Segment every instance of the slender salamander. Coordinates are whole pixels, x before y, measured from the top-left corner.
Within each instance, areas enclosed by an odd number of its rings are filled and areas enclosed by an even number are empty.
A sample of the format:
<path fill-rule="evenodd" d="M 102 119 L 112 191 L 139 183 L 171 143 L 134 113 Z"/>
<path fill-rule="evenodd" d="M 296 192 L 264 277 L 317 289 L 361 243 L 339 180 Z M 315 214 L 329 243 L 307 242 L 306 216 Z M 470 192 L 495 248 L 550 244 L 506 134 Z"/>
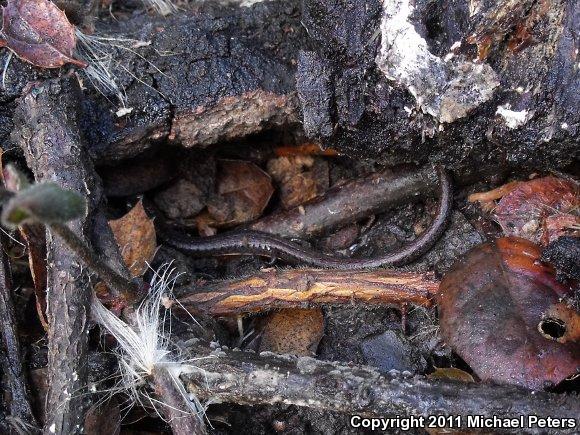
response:
<path fill-rule="evenodd" d="M 428 229 L 413 241 L 399 250 L 370 258 L 350 258 L 327 255 L 299 245 L 283 238 L 259 231 L 249 230 L 235 230 L 214 236 L 198 238 L 193 238 L 186 235 L 170 232 L 162 228 L 158 231 L 158 235 L 168 246 L 197 257 L 238 254 L 251 254 L 279 258 L 286 262 L 309 265 L 316 267 L 349 270 L 375 268 L 383 266 L 399 266 L 407 264 L 417 259 L 429 251 L 445 231 L 452 211 L 452 187 L 451 180 L 448 174 L 442 167 L 437 168 L 439 179 L 439 204 L 436 216 Z"/>

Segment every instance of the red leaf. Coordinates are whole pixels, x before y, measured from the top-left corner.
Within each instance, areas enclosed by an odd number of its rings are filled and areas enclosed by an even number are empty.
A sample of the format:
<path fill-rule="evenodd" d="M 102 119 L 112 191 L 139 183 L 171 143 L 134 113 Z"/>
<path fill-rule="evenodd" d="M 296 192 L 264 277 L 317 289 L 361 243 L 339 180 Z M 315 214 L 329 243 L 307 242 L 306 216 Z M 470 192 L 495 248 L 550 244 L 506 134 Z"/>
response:
<path fill-rule="evenodd" d="M 481 379 L 524 386 L 533 389 L 540 389 L 547 383 L 557 383 L 574 374 L 580 369 L 580 354 L 579 313 L 559 301 L 560 297 L 568 290 L 556 281 L 552 270 L 539 262 L 540 251 L 537 246 L 523 239 L 515 238 L 503 238 L 495 242 L 481 245 L 473 250 L 448 273 L 442 281 L 438 298 L 442 334 L 448 343 L 471 367 Z"/>
<path fill-rule="evenodd" d="M 496 217 L 503 230 L 505 235 L 522 237 L 536 243 L 543 242 L 547 244 L 553 239 L 549 239 L 549 233 L 556 237 L 566 233 L 563 228 L 555 228 L 556 223 L 552 221 L 552 226 L 547 229 L 545 220 L 551 216 L 567 215 L 565 222 L 580 223 L 580 218 L 577 214 L 580 203 L 580 196 L 577 184 L 571 181 L 550 176 L 520 183 L 500 200 L 495 210 Z"/>
<path fill-rule="evenodd" d="M 0 46 L 6 46 L 22 59 L 36 66 L 43 68 L 58 68 L 67 63 L 71 63 L 80 67 L 86 67 L 87 63 L 73 58 L 73 52 L 76 45 L 75 28 L 68 20 L 65 14 L 49 0 L 8 0 L 7 6 L 2 8 L 3 12 L 3 26 L 0 32 Z"/>

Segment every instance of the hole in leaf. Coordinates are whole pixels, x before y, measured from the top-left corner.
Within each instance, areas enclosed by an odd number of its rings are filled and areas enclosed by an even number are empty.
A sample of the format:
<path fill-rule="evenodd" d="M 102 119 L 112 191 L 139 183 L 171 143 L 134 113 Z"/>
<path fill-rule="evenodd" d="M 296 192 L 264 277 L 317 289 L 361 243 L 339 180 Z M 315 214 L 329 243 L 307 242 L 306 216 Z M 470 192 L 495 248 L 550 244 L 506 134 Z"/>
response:
<path fill-rule="evenodd" d="M 560 319 L 556 318 L 546 318 L 541 321 L 539 325 L 539 331 L 547 338 L 555 340 L 564 336 L 566 332 L 566 326 L 565 322 Z"/>

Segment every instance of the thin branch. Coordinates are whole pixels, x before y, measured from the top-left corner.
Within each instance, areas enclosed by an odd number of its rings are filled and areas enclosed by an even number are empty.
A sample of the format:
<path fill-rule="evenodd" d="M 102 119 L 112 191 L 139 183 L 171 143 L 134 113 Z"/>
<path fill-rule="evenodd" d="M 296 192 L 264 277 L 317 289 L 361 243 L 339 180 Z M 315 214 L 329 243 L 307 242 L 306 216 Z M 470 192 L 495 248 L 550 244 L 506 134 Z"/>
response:
<path fill-rule="evenodd" d="M 292 269 L 278 270 L 272 269 L 247 278 L 203 284 L 197 283 L 190 289 L 181 291 L 180 304 L 189 312 L 218 316 L 267 311 L 272 309 L 289 308 L 301 308 L 314 306 L 359 303 L 369 305 L 399 305 L 405 303 L 426 306 L 432 306 L 432 297 L 437 291 L 439 283 L 431 272 L 422 274 L 384 270 L 361 272 L 309 269 Z"/>
<path fill-rule="evenodd" d="M 100 260 L 90 248 L 65 224 L 53 223 L 48 225 L 49 229 L 65 241 L 69 248 L 93 271 L 112 289 L 117 293 L 125 296 L 125 299 L 129 301 L 135 301 L 139 293 L 139 286 L 134 282 L 129 280 L 116 272 L 104 262 Z"/>

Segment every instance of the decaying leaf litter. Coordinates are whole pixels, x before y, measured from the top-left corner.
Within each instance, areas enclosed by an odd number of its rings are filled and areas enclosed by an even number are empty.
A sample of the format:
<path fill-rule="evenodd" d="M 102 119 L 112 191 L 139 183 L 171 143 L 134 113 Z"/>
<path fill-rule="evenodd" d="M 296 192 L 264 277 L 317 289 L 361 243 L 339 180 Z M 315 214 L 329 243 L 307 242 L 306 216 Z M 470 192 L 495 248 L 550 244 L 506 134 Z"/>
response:
<path fill-rule="evenodd" d="M 2 46 L 6 47 L 0 132 L 4 140 L 3 339 L 4 431 L 57 433 L 146 431 L 156 433 L 311 431 L 329 433 L 356 431 L 348 425 L 350 415 L 458 415 L 572 417 L 579 415 L 580 324 L 578 285 L 580 201 L 573 156 L 577 154 L 577 82 L 573 78 L 570 36 L 576 32 L 567 3 L 492 3 L 470 14 L 455 3 L 450 10 L 427 3 L 405 7 L 406 2 L 267 2 L 250 5 L 152 1 L 140 3 L 9 0 L 3 10 Z M 393 14 L 398 14 L 401 38 L 420 39 L 417 51 L 404 51 L 392 40 Z M 536 83 L 536 98 L 516 82 L 518 77 Z M 420 76 L 413 68 L 423 62 L 429 67 Z M 471 86 L 473 99 L 460 97 Z"/>

